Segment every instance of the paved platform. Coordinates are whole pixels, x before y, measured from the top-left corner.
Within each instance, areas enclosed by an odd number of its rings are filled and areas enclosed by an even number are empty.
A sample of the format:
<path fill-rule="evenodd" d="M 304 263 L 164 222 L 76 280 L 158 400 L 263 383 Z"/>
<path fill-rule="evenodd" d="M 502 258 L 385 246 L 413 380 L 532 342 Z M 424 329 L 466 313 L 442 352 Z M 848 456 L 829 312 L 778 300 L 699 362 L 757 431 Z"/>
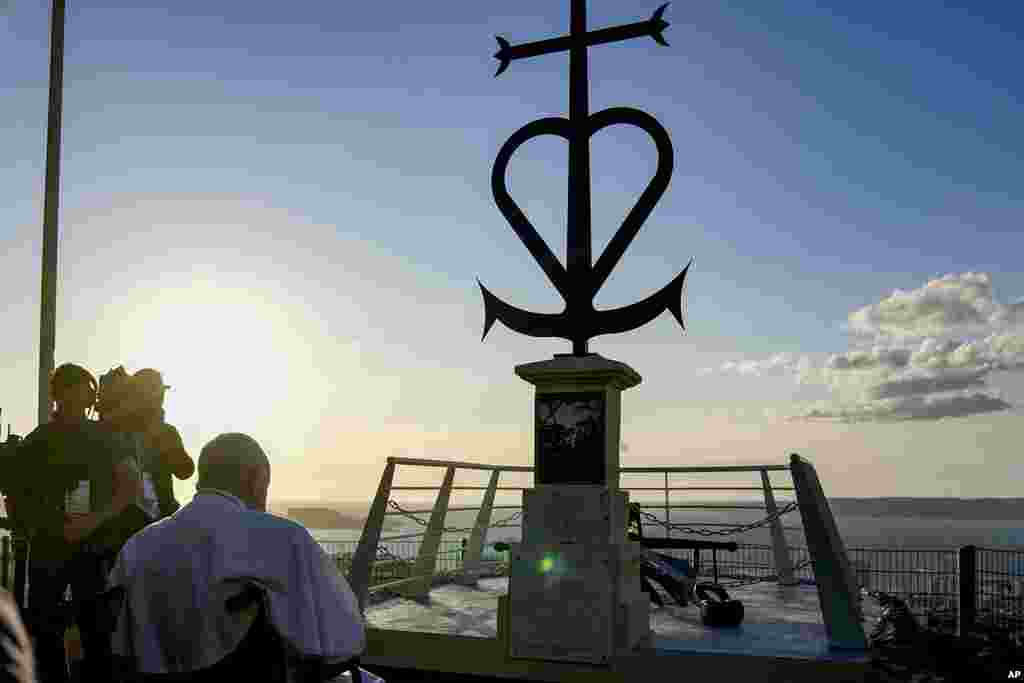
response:
<path fill-rule="evenodd" d="M 684 607 L 675 605 L 665 596 L 665 607 L 651 607 L 651 625 L 654 647 L 660 651 L 699 652 L 711 654 L 739 654 L 808 659 L 845 659 L 844 655 L 829 650 L 815 586 L 784 587 L 773 583 L 761 583 L 729 590 L 729 595 L 744 602 L 745 615 L 743 624 L 737 627 L 714 629 L 701 625 L 699 611 L 692 605 Z M 432 633 L 477 638 L 496 638 L 498 634 L 497 617 L 498 598 L 507 592 L 508 578 L 479 579 L 477 588 L 455 585 L 437 587 L 431 590 L 429 601 L 424 603 L 398 597 L 366 608 L 367 625 L 372 628 L 393 631 Z M 873 601 L 864 601 L 865 632 L 869 631 L 879 611 Z"/>

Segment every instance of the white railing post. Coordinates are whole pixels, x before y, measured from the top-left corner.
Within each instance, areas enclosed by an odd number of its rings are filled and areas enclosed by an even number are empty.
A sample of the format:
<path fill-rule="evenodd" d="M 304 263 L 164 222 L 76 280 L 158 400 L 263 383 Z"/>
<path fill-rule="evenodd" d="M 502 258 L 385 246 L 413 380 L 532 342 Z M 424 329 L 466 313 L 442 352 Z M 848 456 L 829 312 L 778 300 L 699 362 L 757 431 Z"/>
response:
<path fill-rule="evenodd" d="M 824 623 L 831 648 L 864 650 L 867 646 L 863 625 L 859 589 L 848 560 L 846 551 L 818 477 L 812 464 L 793 453 L 790 465 L 794 486 L 813 569 Z"/>
<path fill-rule="evenodd" d="M 389 458 L 381 479 L 349 571 L 348 580 L 358 599 L 361 610 L 365 610 L 372 568 L 375 561 L 385 515 L 392 485 L 395 463 Z"/>
<path fill-rule="evenodd" d="M 476 585 L 476 576 L 481 564 L 482 549 L 486 539 L 492 513 L 498 480 L 501 473 L 500 469 L 494 469 L 492 474 L 473 528 L 462 562 L 462 568 L 461 583 L 471 585 Z"/>
<path fill-rule="evenodd" d="M 423 599 L 428 597 L 437 561 L 437 557 L 444 528 L 444 524 L 449 502 L 455 471 L 455 466 L 448 466 L 444 480 L 439 490 L 413 571 L 413 576 L 423 578 L 405 585 L 400 592 L 408 597 Z"/>
<path fill-rule="evenodd" d="M 776 517 L 770 524 L 770 529 L 775 567 L 780 585 L 795 585 L 797 582 L 794 577 L 787 544 L 780 519 Z M 764 494 L 766 514 L 773 515 L 777 512 L 776 504 L 767 470 L 761 469 L 761 476 Z"/>

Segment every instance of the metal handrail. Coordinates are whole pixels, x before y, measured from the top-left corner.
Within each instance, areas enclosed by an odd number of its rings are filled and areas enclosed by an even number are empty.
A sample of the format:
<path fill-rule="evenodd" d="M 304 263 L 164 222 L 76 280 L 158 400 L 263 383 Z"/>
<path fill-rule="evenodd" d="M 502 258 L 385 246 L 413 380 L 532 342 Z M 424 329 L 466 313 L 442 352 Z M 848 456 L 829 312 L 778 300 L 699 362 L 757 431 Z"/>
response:
<path fill-rule="evenodd" d="M 667 506 L 660 504 L 655 505 L 641 505 L 641 507 L 646 507 L 662 509 L 666 508 L 671 509 L 719 509 L 723 510 L 732 509 L 751 509 L 764 510 L 764 505 L 734 505 L 712 504 L 671 504 Z"/>
<path fill-rule="evenodd" d="M 691 525 L 698 525 L 710 527 L 735 527 L 736 523 L 717 523 L 701 521 L 693 521 L 691 522 L 680 522 L 674 523 L 682 526 Z M 787 526 L 782 526 L 782 530 L 797 531 L 802 531 L 803 527 Z M 661 508 L 664 506 L 640 506 L 643 507 L 654 507 Z"/>
<path fill-rule="evenodd" d="M 436 548 L 443 534 L 453 530 L 443 524 L 447 512 L 477 511 L 478 515 L 464 559 L 467 569 L 479 564 L 483 542 L 493 509 L 522 509 L 522 505 L 495 505 L 494 497 L 498 491 L 524 491 L 532 488 L 527 486 L 497 486 L 497 477 L 506 472 L 533 473 L 534 467 L 400 457 L 387 457 L 387 465 L 360 547 L 367 546 L 361 553 L 359 574 L 368 580 L 369 566 L 379 554 L 382 542 L 418 539 L 423 540 L 416 567 L 429 567 L 436 559 Z M 766 476 L 769 471 L 789 471 L 789 465 L 733 465 L 684 467 L 619 467 L 619 475 L 662 474 L 665 478 L 664 485 L 659 487 L 636 486 L 619 486 L 620 491 L 663 491 L 665 498 L 664 504 L 640 506 L 664 509 L 666 524 L 673 509 L 742 510 L 766 510 L 772 513 L 776 509 L 774 499 L 768 495 L 768 490 L 791 491 L 796 489 L 792 486 L 773 486 Z M 763 486 L 669 486 L 669 474 L 676 473 L 761 473 Z M 670 491 L 764 491 L 766 496 L 764 505 L 746 503 L 726 504 L 705 503 L 675 504 L 669 502 Z M 444 483 L 440 485 L 392 486 L 394 469 L 399 465 L 444 468 L 447 472 Z M 416 520 L 425 527 L 420 531 L 381 537 L 379 527 L 374 534 L 365 532 L 375 525 L 373 520 L 396 515 L 428 515 L 431 521 Z M 439 491 L 433 509 L 406 510 L 389 508 L 400 507 L 387 497 L 392 490 L 411 491 Z M 490 486 L 453 485 L 455 469 L 491 472 Z M 450 507 L 448 501 L 452 491 L 484 491 L 485 504 Z M 771 523 L 778 527 L 778 537 L 773 542 L 782 544 L 776 559 L 788 557 L 782 527 L 775 518 Z M 780 572 L 788 577 L 791 573 L 788 559 L 780 567 Z M 728 527 L 733 525 L 702 522 L 701 526 Z M 415 574 L 421 579 L 431 574 L 426 570 Z M 798 531 L 800 527 L 788 527 L 785 531 Z M 377 550 L 371 553 L 370 541 Z M 420 584 L 421 591 L 429 588 Z"/>
<path fill-rule="evenodd" d="M 727 528 L 717 533 L 709 529 L 715 523 L 699 523 L 692 528 L 681 529 L 669 521 L 672 509 L 740 510 L 763 509 L 769 515 L 760 521 L 733 527 L 733 533 L 769 525 L 776 575 L 780 583 L 795 583 L 794 571 L 780 517 L 787 512 L 799 509 L 816 576 L 825 583 L 818 596 L 831 634 L 829 639 L 838 647 L 862 648 L 866 645 L 856 593 L 856 580 L 817 475 L 812 464 L 793 453 L 789 465 L 738 465 L 671 467 L 618 467 L 615 482 L 621 484 L 621 475 L 658 474 L 664 476 L 663 494 L 664 522 L 643 513 L 666 528 L 666 535 L 673 529 L 692 533 L 724 535 L 731 533 Z M 461 576 L 472 582 L 481 564 L 482 550 L 488 529 L 496 527 L 489 522 L 494 508 L 518 509 L 522 515 L 521 506 L 494 506 L 499 476 L 506 472 L 534 473 L 533 467 L 396 457 L 389 457 L 349 572 L 349 580 L 359 599 L 360 605 L 365 607 L 373 562 L 384 549 L 380 544 L 383 524 L 391 506 L 425 527 L 423 531 L 401 537 L 423 537 L 410 577 L 392 586 L 400 588 L 402 593 L 423 597 L 429 594 L 442 536 L 451 531 L 472 531 L 462 561 Z M 675 473 L 721 473 L 726 472 L 760 474 L 765 506 L 745 504 L 672 504 L 668 492 L 675 490 L 757 490 L 746 486 L 670 487 L 669 475 Z M 446 468 L 441 486 L 393 487 L 395 468 L 400 465 Z M 427 510 L 413 512 L 402 510 L 390 497 L 392 490 L 435 490 L 439 490 L 428 522 L 414 516 Z M 456 469 L 485 471 L 491 473 L 488 487 L 454 487 Z M 455 529 L 445 526 L 445 516 L 451 510 L 477 510 L 476 521 L 472 529 Z M 452 490 L 485 490 L 481 506 L 449 507 Z M 788 471 L 792 478 L 793 487 L 775 487 L 770 481 L 769 472 Z M 797 500 L 778 508 L 774 496 L 775 489 L 795 491 Z M 648 487 L 634 487 L 639 491 L 659 490 Z M 631 491 L 633 487 L 618 485 L 619 490 Z M 525 487 L 509 487 L 502 490 L 525 490 Z"/>
<path fill-rule="evenodd" d="M 437 490 L 440 486 L 392 486 L 390 490 Z M 477 486 L 452 486 L 450 490 L 488 490 L 489 487 Z M 532 487 L 514 486 L 498 486 L 495 490 L 527 490 Z"/>
<path fill-rule="evenodd" d="M 763 487 L 746 487 L 724 486 L 719 487 L 705 486 L 664 487 L 624 487 L 620 485 L 621 489 L 633 491 L 648 490 L 652 491 L 695 490 L 718 491 L 762 491 Z M 785 490 L 794 491 L 795 487 L 772 486 L 773 490 Z"/>
<path fill-rule="evenodd" d="M 403 539 L 419 537 L 423 535 L 427 532 L 425 530 L 418 532 L 413 532 L 396 536 L 392 536 L 381 538 L 380 537 L 379 542 L 388 541 L 405 540 Z"/>
<path fill-rule="evenodd" d="M 401 465 L 451 467 L 463 469 L 475 469 L 492 471 L 496 470 L 503 471 L 533 472 L 534 468 L 529 466 L 495 465 L 468 462 L 410 458 L 393 456 L 389 456 L 387 459 L 388 464 Z"/>
<path fill-rule="evenodd" d="M 789 471 L 791 466 L 783 465 L 740 465 L 736 466 L 697 466 L 675 467 L 620 467 L 618 470 L 620 474 L 639 473 L 700 473 L 723 472 L 749 472 L 772 471 Z"/>

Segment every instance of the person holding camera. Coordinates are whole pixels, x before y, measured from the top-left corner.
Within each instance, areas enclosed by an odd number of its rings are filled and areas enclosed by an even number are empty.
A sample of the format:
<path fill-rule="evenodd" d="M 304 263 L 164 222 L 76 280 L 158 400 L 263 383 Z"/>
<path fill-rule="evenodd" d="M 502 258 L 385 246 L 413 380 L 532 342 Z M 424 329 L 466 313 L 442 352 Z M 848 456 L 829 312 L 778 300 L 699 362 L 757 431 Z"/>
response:
<path fill-rule="evenodd" d="M 134 412 L 136 425 L 143 435 L 145 446 L 152 457 L 143 470 L 144 485 L 147 489 L 147 498 L 155 497 L 157 504 L 157 518 L 169 516 L 181 508 L 174 496 L 172 476 L 184 481 L 195 473 L 195 464 L 187 452 L 177 428 L 165 421 L 164 400 L 166 390 L 171 388 L 164 384 L 161 373 L 151 368 L 145 368 L 136 372 L 132 377 L 138 397 L 138 404 Z"/>
<path fill-rule="evenodd" d="M 151 450 L 143 433 L 137 415 L 141 401 L 137 383 L 132 375 L 121 365 L 112 369 L 100 377 L 98 409 L 100 423 L 104 425 L 133 452 L 143 485 L 143 495 L 139 502 L 147 517 L 147 524 L 160 518 L 159 504 L 147 470 L 156 456 Z"/>
<path fill-rule="evenodd" d="M 194 474 L 195 466 L 185 449 L 178 431 L 164 421 L 163 400 L 167 387 L 158 371 L 148 368 L 137 371 L 134 375 L 127 373 L 122 365 L 101 376 L 99 406 L 100 420 L 125 439 L 136 452 L 143 483 L 142 507 L 153 521 L 172 515 L 180 506 L 174 497 L 172 475 L 183 480 Z"/>
<path fill-rule="evenodd" d="M 118 531 L 142 493 L 142 483 L 133 452 L 104 426 L 88 418 L 98 394 L 96 380 L 83 366 L 67 363 L 57 368 L 51 376 L 50 393 L 56 407 L 50 422 L 40 425 L 22 441 L 15 456 L 17 476 L 9 496 L 12 519 L 27 532 L 30 542 L 28 575 L 29 583 L 26 617 L 28 628 L 35 640 L 39 681 L 63 683 L 69 679 L 63 639 L 67 621 L 64 608 L 64 594 L 70 584 L 74 601 L 74 616 L 80 630 L 85 653 L 82 667 L 86 680 L 108 680 L 110 668 L 109 635 L 103 627 L 103 607 L 98 595 L 104 590 L 107 567 L 98 558 L 100 552 L 116 552 L 128 537 Z"/>

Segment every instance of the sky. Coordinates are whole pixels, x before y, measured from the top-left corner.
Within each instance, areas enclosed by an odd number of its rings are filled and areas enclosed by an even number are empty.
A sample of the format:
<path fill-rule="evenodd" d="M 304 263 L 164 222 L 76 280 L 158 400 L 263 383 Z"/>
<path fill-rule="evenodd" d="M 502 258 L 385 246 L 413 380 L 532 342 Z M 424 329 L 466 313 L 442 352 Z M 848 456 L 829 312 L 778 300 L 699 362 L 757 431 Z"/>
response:
<path fill-rule="evenodd" d="M 263 444 L 273 462 L 272 499 L 366 500 L 391 455 L 531 466 L 533 388 L 514 375 L 514 366 L 571 351 L 568 341 L 524 337 L 497 324 L 481 343 L 484 314 L 478 279 L 506 303 L 542 313 L 562 310 L 558 294 L 493 203 L 489 173 L 499 148 L 518 128 L 537 118 L 568 115 L 568 58 L 564 53 L 516 61 L 496 79 L 496 34 L 515 45 L 568 32 L 569 2 L 389 3 L 70 0 L 67 9 L 56 362 L 79 362 L 98 374 L 118 365 L 159 368 L 171 387 L 165 407 L 194 458 L 207 440 L 224 431 L 246 431 Z M 1024 14 L 1014 3 L 762 2 L 673 3 L 666 11 L 668 48 L 645 38 L 590 49 L 590 107 L 634 106 L 656 117 L 672 136 L 675 166 L 670 186 L 594 301 L 599 309 L 630 304 L 663 287 L 688 263 L 685 333 L 667 313 L 637 331 L 592 339 L 591 350 L 634 367 L 644 382 L 623 394 L 623 466 L 784 464 L 793 451 L 812 461 L 829 496 L 1020 496 L 1024 352 L 1024 150 L 1021 63 Z M 0 4 L 0 278 L 5 306 L 0 344 L 0 409 L 15 434 L 35 428 L 49 25 L 47 2 Z M 592 138 L 593 238 L 596 259 L 655 170 L 655 148 L 642 131 L 619 125 Z M 546 137 L 524 145 L 509 165 L 508 190 L 561 260 L 565 249 L 567 158 L 564 141 Z M 588 25 L 594 29 L 647 19 L 658 4 L 591 0 Z M 443 472 L 399 469 L 397 484 L 438 483 Z M 175 483 L 182 500 L 193 495 L 195 480 Z M 692 484 L 756 482 L 692 477 Z"/>

